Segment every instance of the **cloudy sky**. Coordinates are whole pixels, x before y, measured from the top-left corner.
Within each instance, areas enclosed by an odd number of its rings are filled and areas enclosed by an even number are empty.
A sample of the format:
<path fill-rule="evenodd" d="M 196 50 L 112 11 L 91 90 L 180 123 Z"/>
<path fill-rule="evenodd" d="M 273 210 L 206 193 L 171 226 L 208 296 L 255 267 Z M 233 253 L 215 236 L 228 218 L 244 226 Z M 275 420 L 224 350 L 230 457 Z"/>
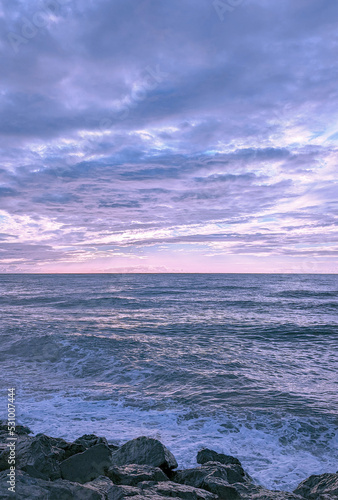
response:
<path fill-rule="evenodd" d="M 0 56 L 1 60 L 0 107 L 0 272 L 337 272 L 338 255 L 337 206 L 338 78 L 338 3 L 334 0 L 69 0 L 0 0 Z"/>

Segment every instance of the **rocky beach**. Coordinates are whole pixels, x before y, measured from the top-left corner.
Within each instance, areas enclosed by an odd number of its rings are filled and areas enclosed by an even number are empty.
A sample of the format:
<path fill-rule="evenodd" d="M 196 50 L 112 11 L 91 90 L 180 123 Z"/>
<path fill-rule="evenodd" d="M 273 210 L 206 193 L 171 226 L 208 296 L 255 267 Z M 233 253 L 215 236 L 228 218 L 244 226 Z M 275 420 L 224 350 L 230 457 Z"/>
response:
<path fill-rule="evenodd" d="M 4 500 L 10 499 L 25 500 L 35 499 L 44 500 L 122 500 L 131 497 L 136 500 L 175 498 L 185 500 L 302 500 L 326 500 L 338 498 L 338 473 L 329 473 L 318 475 L 313 475 L 301 482 L 293 492 L 269 490 L 255 483 L 248 473 L 243 469 L 238 459 L 206 448 L 199 451 L 196 458 L 196 467 L 180 470 L 173 454 L 158 439 L 142 436 L 131 440 L 120 446 L 94 434 L 84 435 L 72 442 L 42 434 L 32 435 L 30 429 L 20 425 L 16 427 L 15 454 L 15 461 L 11 460 L 7 423 L 3 422 L 0 427 L 1 448 L 0 463 L 0 498 Z"/>

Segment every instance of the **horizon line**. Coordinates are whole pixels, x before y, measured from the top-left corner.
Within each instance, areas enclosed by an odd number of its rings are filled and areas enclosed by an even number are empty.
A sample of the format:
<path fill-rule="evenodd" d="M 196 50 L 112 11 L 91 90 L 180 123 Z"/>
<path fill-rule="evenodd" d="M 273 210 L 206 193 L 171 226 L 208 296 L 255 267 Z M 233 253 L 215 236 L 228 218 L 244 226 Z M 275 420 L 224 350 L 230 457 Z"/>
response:
<path fill-rule="evenodd" d="M 338 273 L 322 273 L 318 272 L 308 273 L 282 272 L 145 272 L 139 271 L 141 272 L 39 272 L 24 272 L 20 273 L 10 272 L 0 273 L 0 276 L 13 275 L 19 276 L 22 275 L 87 275 L 122 275 L 120 274 L 127 275 L 142 274 L 146 275 L 150 274 L 153 275 L 157 275 L 161 274 L 166 275 L 171 274 L 184 275 L 188 274 L 195 275 L 197 274 L 202 275 L 246 275 L 250 274 L 255 275 L 333 275 L 331 276 L 338 275 Z"/>

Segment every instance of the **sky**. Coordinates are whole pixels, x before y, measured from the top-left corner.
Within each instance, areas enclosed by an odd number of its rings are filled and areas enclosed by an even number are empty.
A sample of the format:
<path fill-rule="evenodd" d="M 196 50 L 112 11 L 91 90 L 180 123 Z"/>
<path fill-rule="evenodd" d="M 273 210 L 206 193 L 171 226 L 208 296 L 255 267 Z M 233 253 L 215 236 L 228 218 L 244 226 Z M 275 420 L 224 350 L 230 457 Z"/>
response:
<path fill-rule="evenodd" d="M 338 83 L 338 2 L 331 0 L 115 0 L 0 0 L 0 273 L 169 272 L 337 273 L 338 265 L 337 197 Z"/>

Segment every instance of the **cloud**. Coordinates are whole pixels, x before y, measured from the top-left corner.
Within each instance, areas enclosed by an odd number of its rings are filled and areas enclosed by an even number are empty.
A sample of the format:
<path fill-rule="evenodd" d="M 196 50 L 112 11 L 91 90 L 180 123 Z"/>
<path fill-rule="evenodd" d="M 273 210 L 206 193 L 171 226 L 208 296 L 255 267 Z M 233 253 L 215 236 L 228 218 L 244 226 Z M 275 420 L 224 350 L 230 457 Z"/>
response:
<path fill-rule="evenodd" d="M 0 21 L 0 63 L 6 70 L 0 78 L 0 187 L 1 259 L 5 270 L 56 270 L 155 269 L 224 270 L 227 257 L 262 256 L 270 262 L 270 269 L 286 270 L 301 257 L 318 262 L 318 271 L 330 269 L 335 261 L 337 238 L 337 83 L 338 78 L 336 29 L 337 3 L 314 0 L 286 1 L 279 5 L 267 1 L 247 0 L 226 13 L 222 22 L 210 0 L 160 2 L 153 0 L 82 1 L 55 0 L 53 13 L 47 4 L 14 0 L 3 6 Z M 257 260 L 248 257 L 244 269 L 257 269 Z M 208 263 L 215 258 L 214 268 Z"/>

